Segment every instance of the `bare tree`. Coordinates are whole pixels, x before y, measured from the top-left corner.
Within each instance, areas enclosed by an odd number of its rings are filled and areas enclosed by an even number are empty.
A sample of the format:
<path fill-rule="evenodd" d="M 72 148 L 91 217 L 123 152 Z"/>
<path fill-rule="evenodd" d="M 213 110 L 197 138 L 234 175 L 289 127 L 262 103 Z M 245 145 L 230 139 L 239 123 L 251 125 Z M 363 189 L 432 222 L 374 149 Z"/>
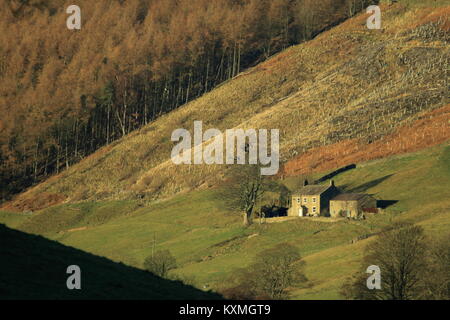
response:
<path fill-rule="evenodd" d="M 226 298 L 233 299 L 285 299 L 289 297 L 287 289 L 292 286 L 301 284 L 306 282 L 307 280 L 302 270 L 305 264 L 300 255 L 296 247 L 288 243 L 283 243 L 271 248 L 260 252 L 255 258 L 253 263 L 248 267 L 237 272 L 230 280 L 231 283 L 236 283 L 234 287 L 224 290 L 223 294 Z"/>
<path fill-rule="evenodd" d="M 267 178 L 262 176 L 259 165 L 238 165 L 231 172 L 231 177 L 224 188 L 224 192 L 220 196 L 225 199 L 227 207 L 232 210 L 237 210 L 242 213 L 244 226 L 249 226 L 252 222 L 252 217 L 255 208 L 258 202 L 268 188 L 270 184 Z"/>
<path fill-rule="evenodd" d="M 365 300 L 411 300 L 420 298 L 423 287 L 423 283 L 426 267 L 426 249 L 425 238 L 421 227 L 408 224 L 396 225 L 392 228 L 381 233 L 379 237 L 368 245 L 365 250 L 365 254 L 362 267 L 362 272 L 348 281 L 342 288 L 341 293 L 347 298 Z M 381 271 L 381 289 L 368 290 L 366 282 L 368 276 L 365 272 L 367 267 L 374 265 L 379 267 Z"/>
<path fill-rule="evenodd" d="M 424 287 L 423 298 L 437 300 L 450 300 L 450 235 L 447 236 L 434 242 L 429 245 L 429 251 L 427 257 L 428 266 L 426 269 L 426 274 L 424 278 Z"/>

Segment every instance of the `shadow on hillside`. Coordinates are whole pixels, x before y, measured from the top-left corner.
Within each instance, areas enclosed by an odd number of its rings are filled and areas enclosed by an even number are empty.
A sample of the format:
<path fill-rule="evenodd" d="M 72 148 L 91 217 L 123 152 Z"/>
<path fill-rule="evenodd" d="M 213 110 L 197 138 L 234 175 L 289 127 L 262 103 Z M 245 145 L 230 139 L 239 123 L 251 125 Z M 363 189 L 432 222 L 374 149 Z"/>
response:
<path fill-rule="evenodd" d="M 378 200 L 377 203 L 377 208 L 385 209 L 399 202 L 398 200 Z"/>
<path fill-rule="evenodd" d="M 393 176 L 393 174 L 391 174 L 365 183 L 350 190 L 347 191 L 353 193 L 358 193 L 367 191 L 367 190 L 376 186 Z"/>
<path fill-rule="evenodd" d="M 261 208 L 261 212 L 265 218 L 284 217 L 286 217 L 288 214 L 288 208 L 284 207 L 274 206 L 276 205 L 268 206 L 267 205 L 262 207 Z"/>
<path fill-rule="evenodd" d="M 318 184 L 330 179 L 331 179 L 340 174 L 345 172 L 356 168 L 356 164 L 352 164 L 341 168 L 326 175 L 322 177 L 318 180 L 317 179 L 316 184 Z"/>
<path fill-rule="evenodd" d="M 187 299 L 201 300 L 206 299 L 221 299 L 216 293 L 204 292 L 179 282 L 160 278 L 148 272 L 106 259 L 74 248 L 68 247 L 40 236 L 33 235 L 14 230 L 0 224 L 0 237 L 1 241 L 0 252 L 0 299 L 86 299 L 93 300 L 114 299 L 176 300 Z M 81 270 L 81 290 L 67 290 L 66 282 L 70 274 L 65 273 L 69 265 L 78 265 Z"/>

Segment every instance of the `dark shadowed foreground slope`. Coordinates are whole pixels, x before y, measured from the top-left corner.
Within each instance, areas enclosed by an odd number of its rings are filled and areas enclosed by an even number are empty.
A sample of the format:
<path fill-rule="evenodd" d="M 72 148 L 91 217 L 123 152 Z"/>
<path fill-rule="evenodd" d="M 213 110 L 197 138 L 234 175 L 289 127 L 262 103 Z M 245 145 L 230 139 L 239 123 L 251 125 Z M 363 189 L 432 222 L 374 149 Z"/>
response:
<path fill-rule="evenodd" d="M 97 256 L 43 238 L 10 229 L 0 224 L 0 299 L 152 299 L 156 300 L 163 299 L 216 299 L 220 296 L 210 293 L 206 293 L 185 285 L 179 282 L 163 279 L 146 272 Z M 69 265 L 78 265 L 81 269 L 81 290 L 68 290 L 66 286 L 67 279 L 70 275 L 65 273 Z"/>

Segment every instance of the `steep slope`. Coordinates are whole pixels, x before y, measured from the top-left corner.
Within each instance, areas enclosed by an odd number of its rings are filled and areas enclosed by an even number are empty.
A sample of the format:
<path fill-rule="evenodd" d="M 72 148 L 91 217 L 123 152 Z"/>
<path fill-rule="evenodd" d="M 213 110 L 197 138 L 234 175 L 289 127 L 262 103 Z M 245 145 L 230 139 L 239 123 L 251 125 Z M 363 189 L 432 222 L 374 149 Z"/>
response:
<path fill-rule="evenodd" d="M 446 68 L 449 54 L 448 35 L 450 6 L 418 6 L 400 3 L 382 6 L 384 30 L 368 30 L 365 26 L 367 15 L 363 14 L 350 20 L 304 44 L 290 48 L 187 105 L 162 117 L 151 124 L 104 148 L 75 166 L 17 197 L 7 208 L 19 210 L 33 210 L 64 201 L 74 202 L 84 200 L 145 198 L 150 200 L 215 184 L 226 172 L 226 166 L 175 166 L 170 159 L 171 148 L 175 145 L 169 140 L 174 129 L 183 128 L 192 131 L 194 120 L 202 120 L 205 128 L 216 128 L 223 130 L 234 128 L 281 128 L 281 154 L 283 161 L 288 161 L 314 148 L 329 147 L 338 144 L 353 143 L 351 153 L 363 153 L 369 144 L 377 144 L 402 131 L 413 147 L 406 150 L 398 146 L 398 141 L 391 143 L 388 152 L 378 154 L 377 157 L 408 151 L 443 142 L 450 137 L 446 121 L 439 121 L 440 127 L 433 132 L 433 139 L 424 141 L 422 136 L 413 130 L 406 129 L 423 117 L 432 117 L 427 126 L 434 126 L 433 116 L 448 117 L 448 108 L 431 112 L 448 104 Z M 303 172 L 311 171 L 316 166 L 313 162 L 308 169 L 302 168 Z M 341 166 L 350 160 L 346 161 L 338 162 Z"/>
<path fill-rule="evenodd" d="M 96 151 L 100 147 L 116 140 L 168 112 L 207 92 L 246 69 L 291 45 L 308 40 L 319 31 L 348 17 L 349 0 L 271 0 L 267 1 L 255 0 L 232 1 L 226 0 L 122 0 L 102 1 L 80 0 L 76 2 L 80 12 L 81 25 L 79 31 L 66 28 L 67 11 L 74 3 L 70 0 L 2 0 L 0 7 L 0 202 L 53 174 L 58 173 Z M 353 11 L 361 11 L 370 0 L 359 0 Z"/>

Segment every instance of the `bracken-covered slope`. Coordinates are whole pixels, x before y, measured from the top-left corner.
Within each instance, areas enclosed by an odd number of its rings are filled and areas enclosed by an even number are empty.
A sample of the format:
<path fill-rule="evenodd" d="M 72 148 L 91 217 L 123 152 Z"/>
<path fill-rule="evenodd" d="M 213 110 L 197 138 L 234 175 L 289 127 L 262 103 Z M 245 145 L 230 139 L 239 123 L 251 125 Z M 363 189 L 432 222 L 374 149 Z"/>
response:
<path fill-rule="evenodd" d="M 18 196 L 5 206 L 11 210 L 34 210 L 65 201 L 144 198 L 149 200 L 214 185 L 226 175 L 227 166 L 176 166 L 170 161 L 172 131 L 178 128 L 193 130 L 193 121 L 203 120 L 204 129 L 215 128 L 222 130 L 234 128 L 251 128 L 280 129 L 281 157 L 286 165 L 281 174 L 288 175 L 324 170 L 329 168 L 415 150 L 444 142 L 450 137 L 450 130 L 448 125 L 447 74 L 449 51 L 450 7 L 429 0 L 416 6 L 415 1 L 406 1 L 392 5 L 382 4 L 383 30 L 367 30 L 366 25 L 367 14 L 362 14 L 320 35 L 313 40 L 286 50 L 267 61 L 245 72 L 211 92 L 97 152 L 77 165 Z"/>

